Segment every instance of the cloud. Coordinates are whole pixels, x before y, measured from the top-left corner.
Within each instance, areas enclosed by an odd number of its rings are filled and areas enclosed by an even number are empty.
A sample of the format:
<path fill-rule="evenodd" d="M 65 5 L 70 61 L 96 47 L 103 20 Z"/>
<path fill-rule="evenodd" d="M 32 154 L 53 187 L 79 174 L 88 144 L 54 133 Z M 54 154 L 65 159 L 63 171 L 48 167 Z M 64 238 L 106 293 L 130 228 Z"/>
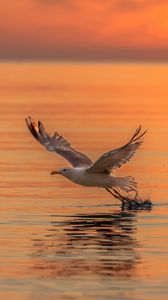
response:
<path fill-rule="evenodd" d="M 74 2 L 73 4 L 72 0 L 35 0 L 37 3 L 45 6 L 57 6 L 66 8 L 67 6 L 67 8 L 74 7 Z"/>
<path fill-rule="evenodd" d="M 141 8 L 142 8 L 143 4 L 142 6 L 142 3 L 132 0 L 126 0 L 128 1 L 122 0 L 118 0 L 120 1 L 117 1 L 115 5 L 115 9 L 119 11 L 124 11 L 137 10 Z"/>
<path fill-rule="evenodd" d="M 77 10 L 80 9 L 80 10 L 86 7 L 90 10 L 90 8 L 94 7 L 98 7 L 104 11 L 106 10 L 109 11 L 109 9 L 113 11 L 118 13 L 127 12 L 134 12 L 139 11 L 158 5 L 162 5 L 166 3 L 168 4 L 168 0 L 161 0 L 163 1 L 157 0 L 112 0 L 114 1 L 108 0 L 104 0 L 102 3 L 102 0 L 91 0 L 93 1 L 86 0 L 82 2 L 83 1 L 75 0 L 32 0 L 34 3 L 34 1 L 40 5 L 47 7 L 53 7 L 51 6 L 62 8 L 66 10 L 70 10 L 76 8 Z"/>
<path fill-rule="evenodd" d="M 166 3 L 168 3 L 168 1 L 166 0 L 162 0 L 162 2 L 161 4 L 159 0 L 127 0 L 117 0 L 115 3 L 114 8 L 118 11 L 133 11 L 142 10 L 154 5 L 158 5 Z"/>
<path fill-rule="evenodd" d="M 69 0 L 35 0 L 38 2 L 45 5 L 64 5 L 70 2 Z"/>

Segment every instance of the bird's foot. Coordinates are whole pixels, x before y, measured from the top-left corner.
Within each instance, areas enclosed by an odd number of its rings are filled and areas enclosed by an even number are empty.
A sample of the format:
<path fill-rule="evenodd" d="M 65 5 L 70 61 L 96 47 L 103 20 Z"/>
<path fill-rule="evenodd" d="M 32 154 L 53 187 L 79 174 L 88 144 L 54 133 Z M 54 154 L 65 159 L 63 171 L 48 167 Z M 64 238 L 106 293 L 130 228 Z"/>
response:
<path fill-rule="evenodd" d="M 113 189 L 105 189 L 109 191 L 114 197 L 122 202 L 122 206 L 123 208 L 134 209 L 151 209 L 152 205 L 152 203 L 150 199 L 149 198 L 145 199 L 144 200 L 141 196 L 140 198 L 139 194 L 137 190 L 134 196 L 129 196 L 129 194 L 125 195 L 121 195 L 121 194 L 117 189 L 111 188 Z"/>

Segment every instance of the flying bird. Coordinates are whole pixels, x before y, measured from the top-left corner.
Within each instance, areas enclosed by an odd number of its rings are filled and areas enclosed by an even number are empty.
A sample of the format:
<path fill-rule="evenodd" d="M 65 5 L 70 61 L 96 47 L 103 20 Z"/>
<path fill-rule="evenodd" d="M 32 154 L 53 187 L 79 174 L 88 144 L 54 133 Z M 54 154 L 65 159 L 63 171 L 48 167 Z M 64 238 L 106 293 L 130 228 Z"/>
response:
<path fill-rule="evenodd" d="M 133 191 L 137 192 L 137 184 L 134 178 L 130 176 L 123 177 L 119 177 L 115 176 L 113 172 L 116 168 L 120 168 L 124 164 L 130 160 L 143 141 L 143 137 L 147 130 L 143 131 L 142 130 L 141 126 L 138 127 L 129 142 L 121 147 L 107 152 L 103 154 L 94 162 L 84 154 L 81 153 L 74 149 L 68 141 L 64 137 L 60 135 L 56 132 L 52 135 L 48 134 L 43 125 L 41 121 L 36 122 L 30 117 L 25 119 L 28 128 L 35 139 L 41 144 L 49 151 L 54 152 L 65 158 L 73 167 L 65 167 L 58 170 L 51 171 L 51 174 L 58 174 L 63 176 L 75 183 L 83 186 L 92 187 L 98 187 L 105 188 L 108 192 L 112 194 L 112 191 L 121 190 L 125 192 L 129 192 Z"/>

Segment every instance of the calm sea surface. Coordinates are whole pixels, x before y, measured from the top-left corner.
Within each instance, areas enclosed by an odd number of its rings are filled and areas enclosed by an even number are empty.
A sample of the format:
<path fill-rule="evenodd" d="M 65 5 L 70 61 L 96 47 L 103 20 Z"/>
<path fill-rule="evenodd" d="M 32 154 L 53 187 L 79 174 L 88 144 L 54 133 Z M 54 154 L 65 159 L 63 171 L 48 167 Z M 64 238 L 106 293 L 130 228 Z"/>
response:
<path fill-rule="evenodd" d="M 41 300 L 45 299 L 80 300 L 88 299 L 101 300 L 113 299 L 118 300 L 157 300 L 168 299 L 168 65 L 136 64 L 82 64 L 0 63 L 0 70 L 0 174 L 1 178 L 0 191 L 0 299 L 15 300 Z M 80 187 L 59 176 L 50 176 L 50 171 L 67 165 L 66 161 L 52 153 L 47 152 L 32 138 L 25 125 L 24 118 L 29 115 L 42 120 L 50 132 L 56 130 L 70 140 L 74 147 L 95 159 L 103 152 L 122 145 L 128 140 L 136 127 L 140 124 L 149 129 L 142 146 L 134 158 L 116 173 L 122 175 L 133 175 L 138 182 L 140 195 L 150 196 L 154 205 L 151 211 L 122 211 L 119 202 L 111 197 L 105 190 Z"/>

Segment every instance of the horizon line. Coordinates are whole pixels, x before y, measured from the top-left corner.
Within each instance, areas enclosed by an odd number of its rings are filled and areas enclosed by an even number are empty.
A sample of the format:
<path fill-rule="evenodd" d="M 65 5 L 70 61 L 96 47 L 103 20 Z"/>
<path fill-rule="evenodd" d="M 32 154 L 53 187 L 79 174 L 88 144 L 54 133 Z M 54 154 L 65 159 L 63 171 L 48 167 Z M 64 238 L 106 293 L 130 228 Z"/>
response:
<path fill-rule="evenodd" d="M 105 59 L 107 58 L 99 59 L 92 59 L 94 58 L 86 59 L 78 59 L 80 58 L 72 59 L 68 59 L 46 58 L 42 58 L 44 59 L 38 58 L 21 58 L 13 59 L 15 58 L 7 59 L 1 59 L 0 57 L 0 63 L 87 63 L 85 64 L 90 63 L 115 63 L 119 64 L 128 63 L 136 63 L 141 64 L 139 63 L 149 64 L 153 63 L 160 64 L 166 64 L 168 63 L 168 59 L 125 59 Z"/>

